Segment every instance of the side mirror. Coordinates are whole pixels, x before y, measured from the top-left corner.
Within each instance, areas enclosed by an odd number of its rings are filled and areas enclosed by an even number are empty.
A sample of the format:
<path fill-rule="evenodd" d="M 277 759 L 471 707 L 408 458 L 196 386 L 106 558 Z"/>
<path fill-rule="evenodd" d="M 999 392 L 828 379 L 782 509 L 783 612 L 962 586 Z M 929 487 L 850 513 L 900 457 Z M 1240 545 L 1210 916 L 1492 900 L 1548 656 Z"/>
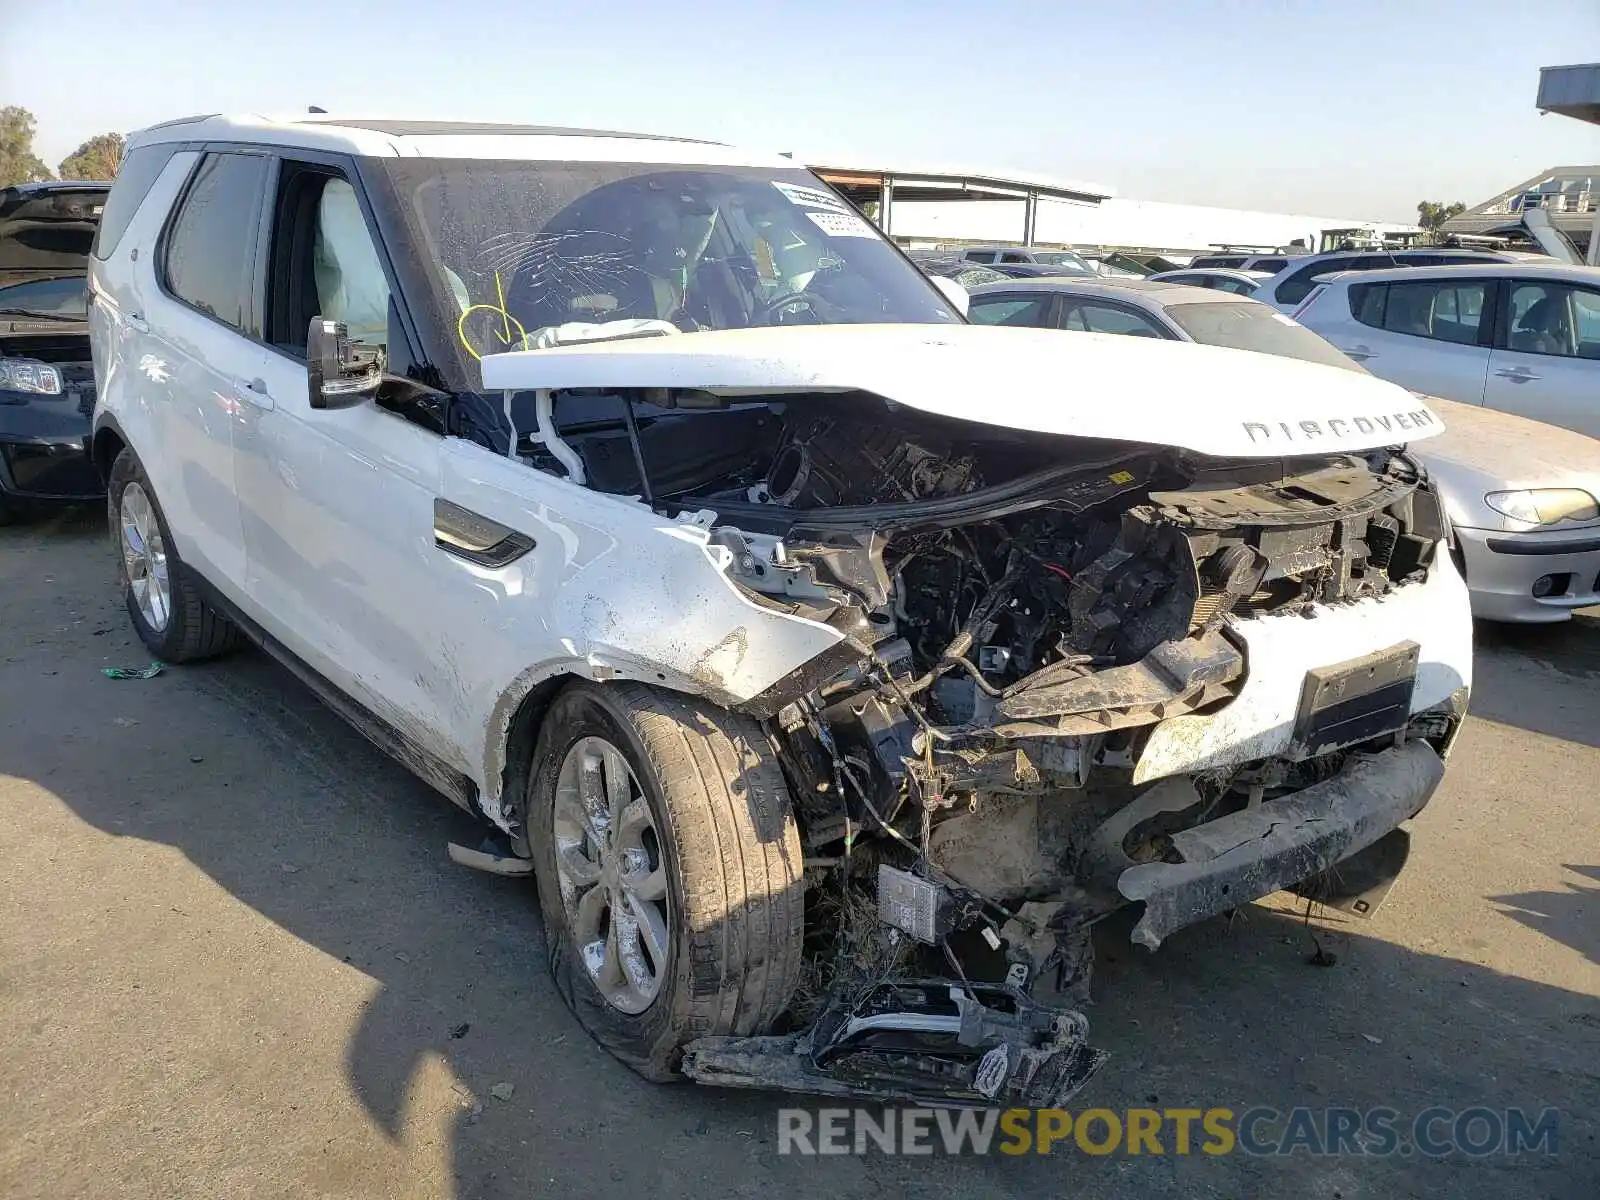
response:
<path fill-rule="evenodd" d="M 375 396 L 383 377 L 383 354 L 381 350 L 366 348 L 351 342 L 345 324 L 318 316 L 310 321 L 307 338 L 307 360 L 310 407 L 314 409 L 333 409 L 357 406 Z"/>
<path fill-rule="evenodd" d="M 966 289 L 956 280 L 943 276 L 931 276 L 932 283 L 963 316 L 967 316 L 970 306 L 970 296 Z"/>

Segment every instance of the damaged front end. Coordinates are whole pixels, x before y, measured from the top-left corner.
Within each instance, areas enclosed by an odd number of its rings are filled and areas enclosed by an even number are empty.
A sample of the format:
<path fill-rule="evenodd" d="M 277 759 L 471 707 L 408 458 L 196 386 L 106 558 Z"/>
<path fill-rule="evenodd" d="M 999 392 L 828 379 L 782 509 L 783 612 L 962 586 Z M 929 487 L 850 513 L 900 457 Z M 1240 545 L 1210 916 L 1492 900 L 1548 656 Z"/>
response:
<path fill-rule="evenodd" d="M 1173 930 L 1283 888 L 1302 887 L 1330 903 L 1351 900 L 1340 865 L 1350 862 L 1368 912 L 1404 859 L 1402 824 L 1428 801 L 1465 705 L 1464 679 L 1431 704 L 1416 704 L 1420 645 L 1401 636 L 1331 665 L 1316 650 L 1319 627 L 1426 590 L 1446 532 L 1438 503 L 1411 460 L 1388 449 L 1286 460 L 1221 459 L 1160 447 L 1058 440 L 1044 449 L 1011 435 L 862 413 L 862 398 L 814 398 L 787 406 L 764 470 L 679 503 L 713 511 L 729 578 L 756 600 L 844 632 L 841 646 L 742 706 L 770 723 L 811 854 L 810 987 L 792 1006 L 799 1033 L 748 1039 L 708 1038 L 685 1048 L 684 1073 L 703 1082 L 947 1103 L 1060 1106 L 1105 1059 L 1085 1041 L 1091 925 L 1131 901 L 1146 906 L 1133 938 L 1152 949 Z M 1169 745 L 1147 761 L 1155 731 L 1228 710 L 1256 676 L 1281 674 L 1284 664 L 1254 660 L 1250 629 L 1289 626 L 1306 662 L 1295 701 L 1270 717 L 1270 735 L 1205 749 L 1199 770 L 1185 770 Z M 1410 618 L 1375 623 L 1404 631 Z"/>
<path fill-rule="evenodd" d="M 1105 1060 L 1086 1040 L 1093 926 L 1119 908 L 1144 906 L 1133 939 L 1152 948 L 1181 927 L 1283 888 L 1361 913 L 1373 910 L 1406 857 L 1405 821 L 1427 804 L 1466 708 L 1471 622 L 1440 504 L 1413 458 L 1382 444 L 1389 429 L 1433 425 L 1429 412 L 1384 413 L 1406 393 L 1354 373 L 1199 347 L 1142 348 L 1120 339 L 990 341 L 988 329 L 903 334 L 906 366 L 882 363 L 885 332 L 789 331 L 779 338 L 709 334 L 593 350 L 532 352 L 485 360 L 485 383 L 539 387 L 538 427 L 505 449 L 526 463 L 641 502 L 701 541 L 707 560 L 747 605 L 828 640 L 744 693 L 689 673 L 719 703 L 761 720 L 785 775 L 806 853 L 806 969 L 783 1023 L 760 1037 L 702 1037 L 683 1046 L 682 1072 L 701 1082 L 941 1104 L 1061 1106 Z M 1080 368 L 1103 357 L 1139 373 L 1141 403 L 1164 415 L 1148 433 L 1079 393 L 1038 390 L 1067 344 Z M 1279 389 L 1347 417 L 1277 424 L 1270 457 L 1250 398 Z M 1203 424 L 1192 409 L 1149 400 L 1155 372 L 1179 389 L 1191 364 L 1233 429 Z M 875 356 L 835 364 L 839 350 L 870 343 Z M 851 374 L 882 376 L 881 386 L 845 386 Z M 978 395 L 994 398 L 993 424 L 980 420 Z"/>

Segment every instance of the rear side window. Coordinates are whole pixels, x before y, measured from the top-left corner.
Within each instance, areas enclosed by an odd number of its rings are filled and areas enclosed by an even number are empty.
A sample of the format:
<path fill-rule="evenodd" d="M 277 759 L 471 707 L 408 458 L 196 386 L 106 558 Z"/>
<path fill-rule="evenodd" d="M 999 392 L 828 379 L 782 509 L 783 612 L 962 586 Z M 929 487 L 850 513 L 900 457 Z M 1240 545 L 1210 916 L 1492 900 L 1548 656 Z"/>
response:
<path fill-rule="evenodd" d="M 976 324 L 1038 327 L 1045 323 L 1050 297 L 1046 294 L 1032 297 L 1004 296 L 974 299 L 970 307 L 969 319 Z"/>
<path fill-rule="evenodd" d="M 1007 263 L 1026 263 L 1030 261 L 1029 256 L 1019 252 L 1007 252 L 1001 255 L 1000 261 Z"/>
<path fill-rule="evenodd" d="M 994 251 L 970 251 L 965 254 L 965 259 L 972 262 L 988 264 L 993 263 L 997 257 Z"/>
<path fill-rule="evenodd" d="M 267 159 L 258 155 L 220 153 L 207 155 L 196 172 L 167 235 L 163 268 L 166 287 L 177 299 L 237 329 L 255 334 L 246 324 L 252 309 L 249 300 L 260 208 L 266 185 Z"/>
<path fill-rule="evenodd" d="M 1150 320 L 1120 307 L 1085 302 L 1076 305 L 1063 323 L 1062 327 L 1071 330 L 1155 338 L 1166 336 Z"/>
<path fill-rule="evenodd" d="M 1351 288 L 1351 313 L 1359 323 L 1391 332 L 1466 345 L 1476 344 L 1488 286 L 1484 281 L 1421 280 L 1372 285 L 1356 285 Z"/>
<path fill-rule="evenodd" d="M 92 250 L 94 257 L 103 260 L 111 256 L 143 201 L 177 149 L 170 143 L 135 148 L 123 159 L 108 197 L 96 234 Z"/>

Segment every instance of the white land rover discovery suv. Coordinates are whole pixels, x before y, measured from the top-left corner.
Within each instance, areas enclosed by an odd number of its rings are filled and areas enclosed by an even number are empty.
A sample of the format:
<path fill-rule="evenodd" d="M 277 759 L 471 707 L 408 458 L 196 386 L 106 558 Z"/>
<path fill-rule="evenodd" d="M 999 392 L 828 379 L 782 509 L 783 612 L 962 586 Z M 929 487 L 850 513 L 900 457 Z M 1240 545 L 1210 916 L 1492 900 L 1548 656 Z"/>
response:
<path fill-rule="evenodd" d="M 1465 709 L 1471 658 L 1468 605 L 1435 493 L 1400 444 L 1441 428 L 1423 400 L 1368 375 L 1214 347 L 975 325 L 847 203 L 791 161 L 690 141 L 581 131 L 347 120 L 318 115 L 289 120 L 194 118 L 134 135 L 91 265 L 95 459 L 105 475 L 126 610 L 149 648 L 172 663 L 221 654 L 246 636 L 285 661 L 345 716 L 494 832 L 493 866 L 536 875 L 554 978 L 587 1031 L 646 1076 L 941 1102 L 1060 1105 L 1100 1063 L 1081 1013 L 1093 922 L 1120 906 L 1141 904 L 1140 944 L 1283 887 L 1368 912 L 1404 862 L 1408 820 L 1428 802 Z"/>

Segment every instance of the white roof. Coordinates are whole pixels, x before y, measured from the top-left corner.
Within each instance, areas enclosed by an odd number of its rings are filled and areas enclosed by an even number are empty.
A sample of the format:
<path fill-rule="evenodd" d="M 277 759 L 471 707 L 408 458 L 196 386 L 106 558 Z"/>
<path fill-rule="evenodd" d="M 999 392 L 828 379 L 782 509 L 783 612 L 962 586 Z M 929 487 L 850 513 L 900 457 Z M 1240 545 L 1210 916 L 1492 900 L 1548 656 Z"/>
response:
<path fill-rule="evenodd" d="M 210 115 L 167 122 L 136 132 L 129 137 L 129 147 L 162 142 L 209 140 L 293 147 L 364 157 L 415 157 L 606 162 L 681 163 L 797 169 L 799 164 L 778 154 L 745 150 L 710 142 L 648 134 L 522 125 L 354 117 L 318 113 L 292 116 L 244 115 Z"/>
<path fill-rule="evenodd" d="M 1512 277 L 1536 280 L 1545 279 L 1600 286 L 1600 268 L 1554 262 L 1542 256 L 1529 255 L 1516 261 L 1500 262 L 1481 262 L 1444 266 L 1390 268 L 1381 270 L 1332 272 L 1314 277 L 1318 281 L 1410 281 L 1443 278 L 1495 278 Z"/>

